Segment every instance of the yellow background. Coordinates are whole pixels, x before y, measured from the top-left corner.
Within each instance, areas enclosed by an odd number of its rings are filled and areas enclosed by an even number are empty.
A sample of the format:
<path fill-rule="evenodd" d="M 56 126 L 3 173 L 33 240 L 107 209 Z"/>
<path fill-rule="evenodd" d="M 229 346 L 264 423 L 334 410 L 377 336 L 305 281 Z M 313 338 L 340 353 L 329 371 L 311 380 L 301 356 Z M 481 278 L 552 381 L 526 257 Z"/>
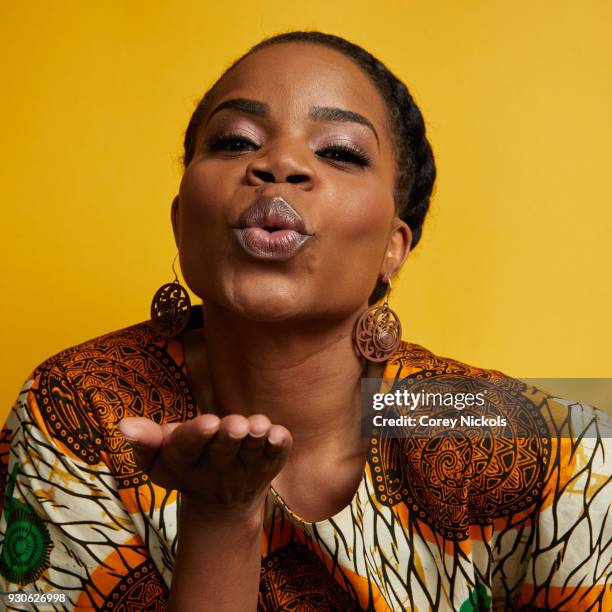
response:
<path fill-rule="evenodd" d="M 264 36 L 289 29 L 317 29 L 346 36 L 380 57 L 410 87 L 426 118 L 439 169 L 436 192 L 422 241 L 408 260 L 390 299 L 402 317 L 404 336 L 438 353 L 521 377 L 612 377 L 611 189 L 612 107 L 612 4 L 607 1 L 449 1 L 379 2 L 341 1 L 275 2 L 116 1 L 3 3 L 0 13 L 0 54 L 3 59 L 1 108 L 3 139 L 0 181 L 2 193 L 2 374 L 0 416 L 9 408 L 28 373 L 46 357 L 78 342 L 148 318 L 150 298 L 159 285 L 170 280 L 174 249 L 168 211 L 179 181 L 182 134 L 197 99 L 232 60 Z"/>

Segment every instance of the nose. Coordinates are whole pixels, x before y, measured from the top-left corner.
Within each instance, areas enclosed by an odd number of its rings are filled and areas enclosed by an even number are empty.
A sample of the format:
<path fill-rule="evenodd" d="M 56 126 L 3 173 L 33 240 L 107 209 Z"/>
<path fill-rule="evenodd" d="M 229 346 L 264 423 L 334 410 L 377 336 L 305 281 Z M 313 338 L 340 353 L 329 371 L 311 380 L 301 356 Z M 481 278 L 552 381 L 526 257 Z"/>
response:
<path fill-rule="evenodd" d="M 250 185 L 260 185 L 266 183 L 280 183 L 284 182 L 298 184 L 304 188 L 310 188 L 313 180 L 313 169 L 306 157 L 311 151 L 306 152 L 304 144 L 299 142 L 286 140 L 282 142 L 279 140 L 273 144 L 271 143 L 259 152 L 262 154 L 253 159 L 247 166 L 247 179 Z"/>

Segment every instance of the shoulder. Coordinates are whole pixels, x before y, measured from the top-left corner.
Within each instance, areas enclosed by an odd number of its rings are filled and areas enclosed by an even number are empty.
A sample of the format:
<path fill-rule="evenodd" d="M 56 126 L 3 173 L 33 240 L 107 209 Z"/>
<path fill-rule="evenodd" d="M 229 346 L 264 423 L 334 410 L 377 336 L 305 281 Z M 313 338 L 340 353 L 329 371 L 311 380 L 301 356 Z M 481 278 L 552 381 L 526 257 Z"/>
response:
<path fill-rule="evenodd" d="M 184 421 L 196 416 L 196 406 L 190 392 L 183 361 L 182 344 L 179 340 L 167 340 L 158 337 L 148 321 L 105 334 L 64 350 L 46 360 L 35 369 L 13 411 L 12 426 L 31 423 L 56 445 L 75 458 L 90 465 L 97 464 L 103 456 L 112 464 L 124 464 L 129 453 L 117 426 L 118 421 L 127 416 L 143 416 L 159 423 Z"/>
<path fill-rule="evenodd" d="M 47 394 L 59 400 L 58 389 L 66 386 L 65 393 L 74 395 L 75 399 L 93 406 L 102 403 L 131 405 L 130 396 L 134 401 L 139 394 L 152 401 L 151 388 L 164 389 L 187 388 L 187 383 L 183 374 L 184 366 L 181 341 L 177 340 L 166 340 L 158 336 L 149 322 L 143 322 L 122 329 L 116 330 L 65 349 L 47 359 L 36 368 L 32 376 L 34 388 L 40 391 L 46 388 Z"/>
<path fill-rule="evenodd" d="M 110 411 L 119 418 L 126 416 L 150 416 L 160 409 L 165 415 L 172 404 L 181 405 L 181 399 L 189 395 L 181 340 L 174 339 L 167 340 L 158 336 L 151 324 L 147 321 L 108 333 L 66 349 L 47 359 L 34 370 L 32 387 L 42 402 L 41 408 L 54 403 L 54 409 L 67 408 L 68 404 L 85 406 L 87 411 L 100 420 L 104 420 Z"/>
<path fill-rule="evenodd" d="M 417 409 L 436 415 L 448 414 L 458 416 L 499 417 L 505 422 L 513 433 L 522 436 L 534 436 L 549 435 L 554 425 L 551 421 L 550 403 L 556 400 L 551 394 L 497 369 L 475 366 L 453 358 L 438 355 L 418 344 L 403 341 L 398 350 L 387 363 L 385 377 L 394 380 L 394 386 L 420 394 Z"/>
<path fill-rule="evenodd" d="M 381 502 L 385 503 L 404 502 L 417 519 L 435 531 L 451 539 L 468 539 L 471 525 L 484 529 L 494 525 L 499 528 L 524 519 L 541 510 L 544 498 L 548 500 L 562 470 L 564 482 L 568 481 L 577 470 L 560 469 L 564 455 L 580 442 L 579 430 L 570 431 L 570 421 L 587 428 L 591 416 L 600 412 L 590 407 L 558 398 L 550 393 L 493 369 L 478 367 L 451 358 L 440 356 L 417 344 L 404 341 L 387 363 L 384 377 L 392 380 L 385 390 L 403 390 L 413 394 L 414 402 L 407 412 L 414 420 L 401 430 L 381 429 L 378 441 L 378 458 L 371 467 L 380 477 Z"/>
<path fill-rule="evenodd" d="M 425 373 L 441 375 L 450 374 L 475 378 L 511 378 L 497 369 L 474 366 L 453 358 L 439 355 L 420 345 L 403 339 L 398 349 L 389 359 L 387 365 L 397 377 L 409 376 L 414 374 Z"/>
<path fill-rule="evenodd" d="M 187 390 L 187 382 L 183 375 L 185 368 L 182 341 L 178 339 L 166 339 L 160 336 L 150 321 L 144 321 L 94 338 L 63 350 L 47 359 L 36 368 L 31 378 L 39 380 L 52 375 L 60 377 L 87 396 L 93 392 L 85 390 L 95 387 L 109 391 L 112 387 L 118 394 L 127 384 L 138 388 L 147 383 L 155 387 L 177 386 Z M 192 308 L 188 328 L 202 326 L 202 317 L 200 309 Z"/>
<path fill-rule="evenodd" d="M 35 376 L 40 372 L 51 369 L 61 369 L 67 371 L 72 371 L 79 368 L 86 367 L 96 360 L 101 365 L 100 359 L 104 357 L 115 363 L 120 363 L 133 356 L 141 353 L 154 352 L 154 347 L 158 346 L 162 349 L 164 343 L 157 337 L 149 321 L 132 325 L 88 340 L 67 348 L 46 359 L 34 371 Z"/>
<path fill-rule="evenodd" d="M 154 411 L 156 406 L 163 407 L 184 394 L 188 387 L 183 365 L 182 344 L 176 340 L 167 341 L 158 337 L 150 324 L 145 322 L 105 334 L 64 350 L 44 361 L 34 371 L 32 389 L 40 400 L 42 411 L 72 411 L 74 406 L 80 406 L 97 419 L 103 420 L 110 416 L 109 411 L 121 418 L 128 415 Z"/>
<path fill-rule="evenodd" d="M 492 368 L 475 366 L 453 358 L 438 355 L 418 344 L 402 341 L 398 350 L 387 362 L 385 376 L 395 381 L 394 386 L 432 392 L 453 394 L 453 400 L 436 409 L 448 412 L 448 408 L 452 408 L 462 415 L 476 415 L 502 418 L 507 424 L 507 428 L 502 430 L 486 430 L 493 435 L 517 437 L 570 438 L 579 439 L 586 431 L 592 437 L 594 423 L 602 429 L 609 427 L 610 419 L 603 411 L 570 398 L 562 398 L 550 391 Z M 467 394 L 483 396 L 483 401 L 465 401 Z M 440 400 L 439 394 L 433 400 Z"/>

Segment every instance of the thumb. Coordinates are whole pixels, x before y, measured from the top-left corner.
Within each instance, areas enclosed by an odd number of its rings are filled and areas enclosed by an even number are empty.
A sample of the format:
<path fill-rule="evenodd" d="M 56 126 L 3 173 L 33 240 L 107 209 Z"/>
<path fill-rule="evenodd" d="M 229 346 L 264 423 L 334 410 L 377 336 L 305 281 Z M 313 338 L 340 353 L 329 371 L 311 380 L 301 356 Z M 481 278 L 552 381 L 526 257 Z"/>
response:
<path fill-rule="evenodd" d="M 164 432 L 161 426 L 151 420 L 141 417 L 127 417 L 118 422 L 118 428 L 132 447 L 135 460 L 138 466 L 147 473 L 150 473 L 158 453 L 162 448 L 164 437 Z"/>

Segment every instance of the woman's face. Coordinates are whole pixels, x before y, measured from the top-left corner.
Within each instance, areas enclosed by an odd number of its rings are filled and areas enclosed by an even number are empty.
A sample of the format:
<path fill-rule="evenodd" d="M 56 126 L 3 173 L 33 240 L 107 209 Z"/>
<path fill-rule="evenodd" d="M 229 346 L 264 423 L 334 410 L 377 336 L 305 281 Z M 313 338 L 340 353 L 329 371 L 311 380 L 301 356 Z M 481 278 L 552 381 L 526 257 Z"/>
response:
<path fill-rule="evenodd" d="M 395 160 L 384 100 L 358 66 L 335 50 L 313 44 L 282 43 L 259 50 L 242 61 L 216 84 L 208 110 L 198 127 L 194 156 L 185 170 L 171 214 L 183 273 L 188 286 L 207 303 L 214 303 L 247 318 L 263 321 L 316 318 L 343 318 L 364 308 L 379 275 L 393 275 L 407 257 L 411 231 L 395 214 L 393 196 Z M 240 245 L 240 216 L 259 198 L 282 197 L 301 217 L 310 236 L 292 256 L 281 260 L 255 256 Z M 247 104 L 226 103 L 233 100 L 252 101 Z"/>

